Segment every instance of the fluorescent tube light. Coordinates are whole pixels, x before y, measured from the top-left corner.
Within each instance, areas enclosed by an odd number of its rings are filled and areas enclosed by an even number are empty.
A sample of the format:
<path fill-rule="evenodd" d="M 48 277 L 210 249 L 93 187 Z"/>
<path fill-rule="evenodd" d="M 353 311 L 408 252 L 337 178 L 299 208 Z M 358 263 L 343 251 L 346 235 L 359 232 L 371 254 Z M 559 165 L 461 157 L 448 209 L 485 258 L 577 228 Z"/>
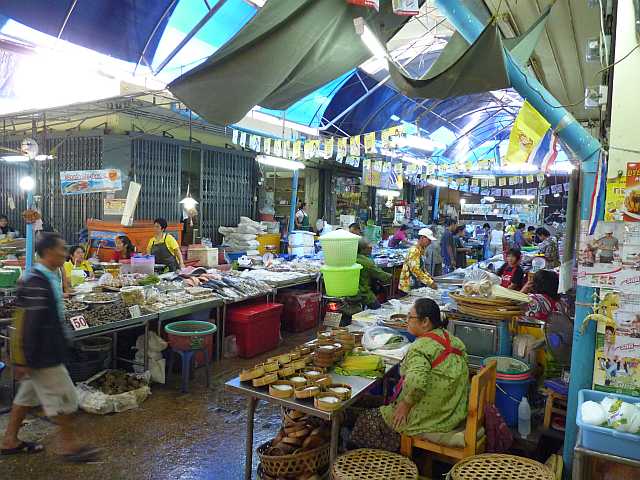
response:
<path fill-rule="evenodd" d="M 419 159 L 406 155 L 402 157 L 402 161 L 420 166 L 426 166 L 427 162 L 423 159 Z"/>
<path fill-rule="evenodd" d="M 440 187 L 447 187 L 448 185 L 449 184 L 445 181 L 437 178 L 431 178 L 427 180 L 427 183 L 433 186 Z"/>
<path fill-rule="evenodd" d="M 23 162 L 27 162 L 30 158 L 24 155 L 6 155 L 1 157 L 0 158 L 0 159 L 6 161 L 4 162 L 12 163 Z"/>
<path fill-rule="evenodd" d="M 572 173 L 573 171 L 576 167 L 575 165 L 569 162 L 564 162 L 566 163 L 554 164 L 548 169 L 553 172 L 557 172 Z"/>
<path fill-rule="evenodd" d="M 496 201 L 495 197 L 491 196 L 486 196 L 481 200 L 484 200 L 485 203 L 494 203 Z"/>
<path fill-rule="evenodd" d="M 376 195 L 380 196 L 384 196 L 390 198 L 395 197 L 399 197 L 400 195 L 400 191 L 394 190 L 381 189 L 377 189 L 376 194 Z"/>
<path fill-rule="evenodd" d="M 410 135 L 405 137 L 403 136 L 396 136 L 392 137 L 392 142 L 397 146 L 402 147 L 406 147 L 418 149 L 426 151 L 432 151 L 446 148 L 446 146 L 442 144 L 435 142 L 428 138 L 415 135 Z"/>
<path fill-rule="evenodd" d="M 388 53 L 386 47 L 375 35 L 368 26 L 362 17 L 358 17 L 354 19 L 354 24 L 357 35 L 358 34 L 365 45 L 376 58 L 383 59 L 388 58 Z"/>
<path fill-rule="evenodd" d="M 282 158 L 265 155 L 256 155 L 256 161 L 262 164 L 284 169 L 291 170 L 301 170 L 305 168 L 305 165 L 301 162 L 286 159 Z"/>
<path fill-rule="evenodd" d="M 535 197 L 534 195 L 519 195 L 515 194 L 510 196 L 511 200 L 512 199 L 533 200 Z"/>

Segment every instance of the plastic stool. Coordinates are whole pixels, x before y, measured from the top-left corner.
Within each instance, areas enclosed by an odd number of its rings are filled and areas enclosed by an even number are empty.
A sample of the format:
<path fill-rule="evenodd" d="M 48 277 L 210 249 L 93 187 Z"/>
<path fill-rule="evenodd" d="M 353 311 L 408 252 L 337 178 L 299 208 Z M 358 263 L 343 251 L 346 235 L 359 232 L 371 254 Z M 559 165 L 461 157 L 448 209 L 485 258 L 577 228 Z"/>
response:
<path fill-rule="evenodd" d="M 207 348 L 188 350 L 177 350 L 172 348 L 170 357 L 169 358 L 168 372 L 172 372 L 174 360 L 174 355 L 172 353 L 179 354 L 181 358 L 182 370 L 181 372 L 182 376 L 182 385 L 181 389 L 182 393 L 188 393 L 188 384 L 192 363 L 195 357 L 195 353 L 202 352 L 205 358 L 206 378 L 206 384 L 208 388 L 210 385 L 210 361 Z"/>

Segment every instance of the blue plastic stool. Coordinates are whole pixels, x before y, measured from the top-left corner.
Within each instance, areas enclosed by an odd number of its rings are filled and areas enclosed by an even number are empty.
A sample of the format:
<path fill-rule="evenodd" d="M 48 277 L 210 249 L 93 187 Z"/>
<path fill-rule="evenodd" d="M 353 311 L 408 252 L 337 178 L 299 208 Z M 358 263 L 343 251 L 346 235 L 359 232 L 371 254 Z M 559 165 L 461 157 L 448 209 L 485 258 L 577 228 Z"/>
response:
<path fill-rule="evenodd" d="M 188 384 L 195 353 L 202 352 L 205 358 L 206 378 L 206 384 L 208 388 L 210 385 L 210 361 L 207 348 L 190 350 L 187 351 L 172 349 L 169 358 L 168 372 L 172 372 L 174 360 L 174 353 L 180 355 L 181 359 L 181 363 L 182 385 L 181 389 L 182 393 L 188 393 Z"/>

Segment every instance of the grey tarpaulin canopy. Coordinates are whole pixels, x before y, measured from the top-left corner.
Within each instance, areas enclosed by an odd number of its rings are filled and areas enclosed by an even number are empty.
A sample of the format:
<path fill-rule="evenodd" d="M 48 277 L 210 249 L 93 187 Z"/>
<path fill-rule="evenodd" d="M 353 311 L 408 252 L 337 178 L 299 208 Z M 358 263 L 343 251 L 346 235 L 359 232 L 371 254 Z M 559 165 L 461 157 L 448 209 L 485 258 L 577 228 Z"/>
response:
<path fill-rule="evenodd" d="M 522 65 L 526 64 L 544 30 L 550 9 L 549 7 L 524 35 L 513 39 L 503 40 L 495 22 L 490 22 L 473 44 L 469 44 L 459 33 L 455 32 L 437 59 L 425 75 L 417 79 L 409 77 L 402 68 L 391 60 L 388 66 L 390 75 L 398 90 L 411 98 L 446 98 L 502 89 L 511 86 L 507 71 L 504 47 L 508 49 L 515 61 Z"/>
<path fill-rule="evenodd" d="M 276 109 L 286 109 L 299 99 L 365 61 L 371 54 L 355 32 L 353 18 L 364 17 L 369 26 L 382 40 L 387 41 L 402 27 L 408 18 L 392 14 L 391 2 L 381 2 L 380 12 L 347 4 L 344 0 L 288 0 L 267 2 L 254 18 L 238 35 L 201 65 L 175 80 L 167 88 L 191 109 L 210 122 L 228 124 L 238 122 L 255 105 Z"/>

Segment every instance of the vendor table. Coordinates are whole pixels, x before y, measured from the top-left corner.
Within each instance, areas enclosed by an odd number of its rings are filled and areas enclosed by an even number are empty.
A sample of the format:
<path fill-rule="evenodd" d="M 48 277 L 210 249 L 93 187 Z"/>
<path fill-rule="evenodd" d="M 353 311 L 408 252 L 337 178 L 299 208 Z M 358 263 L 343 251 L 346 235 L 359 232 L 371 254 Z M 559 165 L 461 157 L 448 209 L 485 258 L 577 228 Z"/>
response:
<path fill-rule="evenodd" d="M 110 323 L 73 332 L 72 337 L 74 341 L 90 338 L 98 336 L 111 335 L 112 339 L 112 354 L 113 367 L 116 368 L 117 361 L 119 360 L 134 364 L 137 364 L 137 362 L 117 356 L 117 332 L 139 327 L 144 327 L 144 342 L 143 347 L 144 359 L 143 366 L 146 371 L 148 368 L 148 355 L 149 333 L 149 322 L 157 319 L 157 314 L 149 314 L 137 317 Z"/>
<path fill-rule="evenodd" d="M 303 412 L 331 422 L 331 435 L 330 458 L 331 464 L 336 459 L 339 436 L 341 415 L 346 408 L 354 403 L 372 386 L 380 380 L 353 376 L 343 376 L 330 373 L 333 383 L 349 384 L 352 388 L 352 397 L 342 403 L 340 410 L 328 412 L 315 408 L 312 400 L 282 399 L 270 396 L 265 388 L 255 388 L 249 383 L 241 383 L 238 376 L 225 384 L 225 390 L 247 396 L 247 412 L 245 480 L 251 480 L 253 456 L 253 439 L 254 415 L 258 400 L 262 399 L 270 403 L 276 404 Z"/>
<path fill-rule="evenodd" d="M 589 466 L 591 458 L 595 458 L 609 462 L 626 465 L 638 469 L 640 476 L 640 461 L 588 449 L 582 446 L 582 430 L 578 429 L 576 445 L 574 448 L 574 455 L 572 471 L 572 478 L 575 480 L 583 480 L 590 479 L 591 475 Z"/>

